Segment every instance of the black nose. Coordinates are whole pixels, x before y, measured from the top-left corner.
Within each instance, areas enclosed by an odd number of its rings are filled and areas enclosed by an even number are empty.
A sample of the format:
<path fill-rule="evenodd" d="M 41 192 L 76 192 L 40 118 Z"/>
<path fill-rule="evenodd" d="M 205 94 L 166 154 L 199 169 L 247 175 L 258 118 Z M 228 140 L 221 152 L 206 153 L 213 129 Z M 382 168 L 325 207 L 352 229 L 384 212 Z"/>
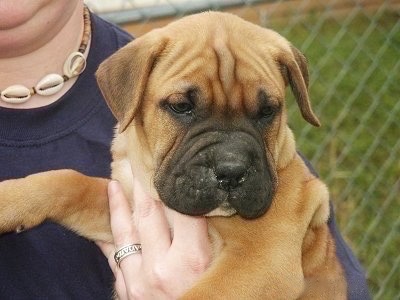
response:
<path fill-rule="evenodd" d="M 218 163 L 215 169 L 215 174 L 219 184 L 219 187 L 224 190 L 228 191 L 237 187 L 246 180 L 246 174 L 247 168 L 245 164 L 239 161 L 227 161 Z"/>

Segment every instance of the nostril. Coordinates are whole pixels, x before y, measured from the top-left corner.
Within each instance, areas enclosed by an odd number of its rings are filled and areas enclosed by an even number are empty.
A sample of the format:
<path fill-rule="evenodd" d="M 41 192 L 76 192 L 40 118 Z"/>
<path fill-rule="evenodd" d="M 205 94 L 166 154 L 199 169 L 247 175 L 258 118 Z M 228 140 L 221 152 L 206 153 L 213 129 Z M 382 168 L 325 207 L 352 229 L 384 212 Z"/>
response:
<path fill-rule="evenodd" d="M 217 177 L 219 188 L 224 190 L 228 191 L 232 189 L 237 187 L 238 185 L 238 181 L 235 179 L 225 178 L 227 177 L 221 178 L 222 177 Z"/>
<path fill-rule="evenodd" d="M 246 174 L 247 170 L 246 166 L 240 162 L 221 162 L 216 166 L 215 170 L 215 174 L 219 184 L 220 188 L 225 190 L 229 190 L 236 187 L 245 181 Z"/>

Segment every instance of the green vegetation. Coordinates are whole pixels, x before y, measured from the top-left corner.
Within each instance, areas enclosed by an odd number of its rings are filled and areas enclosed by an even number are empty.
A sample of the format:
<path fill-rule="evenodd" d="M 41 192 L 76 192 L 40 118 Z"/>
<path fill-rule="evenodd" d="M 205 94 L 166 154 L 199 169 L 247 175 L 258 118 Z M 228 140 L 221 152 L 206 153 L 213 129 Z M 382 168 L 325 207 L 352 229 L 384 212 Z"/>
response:
<path fill-rule="evenodd" d="M 329 187 L 336 207 L 338 221 L 342 231 L 362 263 L 367 273 L 371 293 L 375 299 L 400 299 L 400 122 L 400 15 L 386 10 L 367 16 L 360 11 L 338 16 L 322 14 L 309 16 L 285 23 L 273 23 L 268 25 L 284 35 L 308 57 L 310 72 L 310 93 L 313 106 L 323 125 L 321 128 L 313 128 L 303 121 L 291 96 L 288 100 L 290 125 L 293 129 L 298 141 L 298 147 L 312 162 Z"/>

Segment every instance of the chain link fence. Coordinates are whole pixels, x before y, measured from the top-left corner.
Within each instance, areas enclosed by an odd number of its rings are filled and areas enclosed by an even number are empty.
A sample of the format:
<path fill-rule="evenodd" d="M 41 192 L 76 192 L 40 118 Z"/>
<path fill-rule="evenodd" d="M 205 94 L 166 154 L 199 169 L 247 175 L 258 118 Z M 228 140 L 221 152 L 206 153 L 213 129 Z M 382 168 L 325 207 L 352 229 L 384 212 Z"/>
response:
<path fill-rule="evenodd" d="M 232 12 L 252 22 L 275 29 L 287 38 L 308 57 L 310 66 L 310 93 L 314 108 L 324 126 L 317 129 L 307 125 L 302 119 L 289 94 L 289 120 L 297 138 L 298 147 L 312 162 L 330 188 L 341 230 L 365 268 L 373 299 L 400 299 L 400 100 L 400 0 L 387 1 L 381 0 L 294 0 L 290 1 L 212 0 L 168 0 L 161 1 L 126 0 L 112 1 L 86 0 L 89 7 L 107 19 L 124 27 L 134 35 L 138 36 L 155 27 L 161 26 L 176 18 L 199 11 L 210 10 L 223 10 Z"/>

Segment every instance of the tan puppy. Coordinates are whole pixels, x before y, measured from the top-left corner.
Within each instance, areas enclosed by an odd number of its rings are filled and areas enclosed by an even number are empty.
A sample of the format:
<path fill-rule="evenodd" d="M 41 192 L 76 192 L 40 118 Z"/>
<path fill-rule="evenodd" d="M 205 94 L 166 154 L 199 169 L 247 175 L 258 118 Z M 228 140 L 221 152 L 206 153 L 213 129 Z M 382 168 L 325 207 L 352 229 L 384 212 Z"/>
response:
<path fill-rule="evenodd" d="M 346 299 L 346 284 L 343 272 L 335 253 L 335 246 L 326 223 L 329 215 L 329 196 L 326 186 L 312 174 L 296 152 L 294 139 L 286 121 L 285 88 L 290 84 L 303 117 L 311 124 L 319 126 L 319 122 L 311 108 L 307 91 L 308 77 L 307 65 L 303 55 L 281 36 L 273 31 L 256 26 L 230 14 L 210 12 L 187 17 L 137 39 L 113 55 L 102 64 L 97 73 L 99 85 L 111 109 L 119 122 L 113 145 L 112 177 L 120 181 L 127 195 L 132 195 L 132 173 L 139 178 L 147 191 L 160 198 L 168 207 L 189 215 L 209 215 L 210 234 L 215 254 L 212 264 L 196 285 L 182 299 Z M 32 227 L 47 219 L 52 219 L 65 225 L 86 237 L 97 240 L 111 240 L 106 189 L 108 180 L 88 177 L 70 170 L 60 170 L 36 174 L 23 179 L 7 181 L 0 184 L 0 232 Z"/>

